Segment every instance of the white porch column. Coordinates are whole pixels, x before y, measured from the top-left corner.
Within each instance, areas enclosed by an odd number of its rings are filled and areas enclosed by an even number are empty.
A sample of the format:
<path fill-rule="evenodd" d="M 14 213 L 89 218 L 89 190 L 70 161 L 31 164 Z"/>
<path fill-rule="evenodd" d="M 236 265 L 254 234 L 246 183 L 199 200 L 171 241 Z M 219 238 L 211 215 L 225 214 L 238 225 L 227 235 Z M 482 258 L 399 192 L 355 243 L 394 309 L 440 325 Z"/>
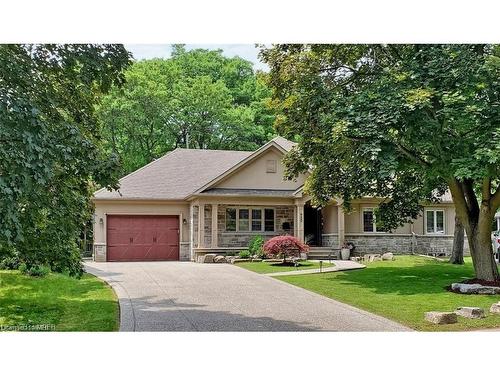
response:
<path fill-rule="evenodd" d="M 204 221 L 204 217 L 205 205 L 203 204 L 199 204 L 198 225 L 198 248 L 203 248 L 204 246 L 204 232 L 205 230 L 204 225 L 205 225 Z"/>
<path fill-rule="evenodd" d="M 339 247 L 341 248 L 343 245 L 345 241 L 345 214 L 342 205 L 342 203 L 339 203 L 337 207 L 338 209 L 338 235 Z"/>
<path fill-rule="evenodd" d="M 194 205 L 190 204 L 189 211 L 189 243 L 190 259 L 193 260 L 194 258 L 194 251 L 193 247 L 194 235 L 193 223 L 194 225 L 193 212 L 193 206 Z"/>
<path fill-rule="evenodd" d="M 296 233 L 296 237 L 303 242 L 304 240 L 304 204 L 300 201 L 296 206 L 296 228 L 297 226 Z"/>
<path fill-rule="evenodd" d="M 212 204 L 212 215 L 211 242 L 211 247 L 213 248 L 217 248 L 218 246 L 218 204 Z"/>

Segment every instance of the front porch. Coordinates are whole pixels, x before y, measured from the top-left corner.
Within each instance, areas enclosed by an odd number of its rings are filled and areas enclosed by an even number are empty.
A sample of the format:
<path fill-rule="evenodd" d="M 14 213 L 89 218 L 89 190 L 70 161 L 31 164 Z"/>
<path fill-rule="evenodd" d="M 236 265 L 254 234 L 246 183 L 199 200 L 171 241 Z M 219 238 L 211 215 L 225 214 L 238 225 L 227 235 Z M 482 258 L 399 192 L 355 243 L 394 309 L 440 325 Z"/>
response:
<path fill-rule="evenodd" d="M 328 259 L 323 253 L 334 254 L 338 257 L 339 243 L 343 243 L 344 223 L 342 208 L 336 210 L 342 214 L 334 221 L 338 226 L 335 235 L 324 235 L 324 219 L 321 209 L 312 207 L 309 199 L 301 197 L 293 197 L 293 199 L 265 199 L 261 197 L 246 197 L 235 199 L 197 199 L 192 201 L 190 205 L 190 229 L 191 260 L 196 260 L 198 256 L 208 253 L 235 254 L 242 250 L 248 249 L 248 244 L 254 236 L 261 236 L 266 240 L 279 235 L 288 234 L 293 235 L 311 246 L 311 257 Z"/>

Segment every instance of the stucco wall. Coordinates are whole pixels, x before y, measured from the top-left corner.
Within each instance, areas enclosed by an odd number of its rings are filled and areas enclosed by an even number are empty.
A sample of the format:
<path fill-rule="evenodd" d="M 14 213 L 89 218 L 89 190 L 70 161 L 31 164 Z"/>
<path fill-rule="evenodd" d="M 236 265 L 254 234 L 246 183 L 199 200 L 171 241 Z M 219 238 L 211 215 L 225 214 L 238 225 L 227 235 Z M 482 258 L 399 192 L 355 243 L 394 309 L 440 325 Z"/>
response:
<path fill-rule="evenodd" d="M 362 213 L 364 208 L 372 208 L 377 207 L 377 203 L 368 201 L 366 202 L 356 202 L 352 204 L 352 210 L 345 214 L 345 230 L 346 234 L 363 234 L 363 220 Z M 338 233 L 338 207 L 334 205 L 328 205 L 322 209 L 323 219 L 323 234 L 334 234 Z M 455 210 L 453 205 L 449 204 L 426 206 L 423 210 L 436 209 L 444 210 L 445 214 L 445 231 L 444 235 L 453 235 L 454 229 Z M 413 232 L 418 235 L 425 235 L 424 214 L 421 214 L 413 223 L 413 228 L 411 224 L 406 224 L 393 230 L 393 234 L 411 234 L 413 229 Z"/>
<path fill-rule="evenodd" d="M 283 181 L 284 171 L 284 167 L 282 163 L 282 154 L 276 150 L 270 149 L 245 166 L 223 180 L 216 185 L 217 188 L 259 189 L 267 189 L 294 190 L 300 187 L 304 181 L 304 177 L 300 176 L 296 181 Z M 266 173 L 266 164 L 267 160 L 276 160 L 277 164 L 277 169 L 276 173 Z"/>

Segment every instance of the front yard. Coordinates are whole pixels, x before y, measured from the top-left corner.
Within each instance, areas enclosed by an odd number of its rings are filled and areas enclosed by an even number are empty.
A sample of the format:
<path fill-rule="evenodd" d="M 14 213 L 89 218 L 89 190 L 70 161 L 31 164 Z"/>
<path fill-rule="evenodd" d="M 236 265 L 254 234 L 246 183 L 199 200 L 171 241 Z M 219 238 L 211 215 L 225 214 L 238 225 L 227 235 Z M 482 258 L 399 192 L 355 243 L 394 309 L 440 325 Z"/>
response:
<path fill-rule="evenodd" d="M 500 327 L 500 315 L 491 315 L 488 310 L 492 304 L 500 300 L 500 295 L 463 295 L 447 292 L 444 287 L 454 282 L 473 277 L 473 270 L 470 258 L 466 258 L 466 264 L 462 266 L 449 264 L 426 258 L 414 256 L 397 256 L 395 261 L 382 261 L 369 263 L 366 269 L 353 271 L 276 277 L 289 283 L 394 320 L 417 330 L 428 331 L 445 331 L 472 330 L 486 328 Z M 461 306 L 475 306 L 484 308 L 487 315 L 485 319 L 468 319 L 458 316 L 458 323 L 449 325 L 434 325 L 426 322 L 423 317 L 426 311 L 452 311 Z"/>
<path fill-rule="evenodd" d="M 85 274 L 80 280 L 63 275 L 52 273 L 42 278 L 26 276 L 17 271 L 0 271 L 0 330 L 45 330 L 68 331 L 114 331 L 118 329 L 119 315 L 119 309 L 116 295 L 110 287 L 102 281 L 91 275 Z"/>

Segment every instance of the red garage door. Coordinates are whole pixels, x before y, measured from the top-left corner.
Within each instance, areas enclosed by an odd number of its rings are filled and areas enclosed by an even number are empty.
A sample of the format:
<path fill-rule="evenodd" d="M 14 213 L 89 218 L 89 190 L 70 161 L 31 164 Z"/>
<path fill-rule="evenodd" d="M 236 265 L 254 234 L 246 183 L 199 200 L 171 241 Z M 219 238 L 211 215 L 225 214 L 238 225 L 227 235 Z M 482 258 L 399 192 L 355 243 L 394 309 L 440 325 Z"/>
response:
<path fill-rule="evenodd" d="M 107 261 L 139 261 L 162 260 L 179 260 L 179 221 L 177 216 L 119 215 L 109 215 L 107 218 Z"/>

